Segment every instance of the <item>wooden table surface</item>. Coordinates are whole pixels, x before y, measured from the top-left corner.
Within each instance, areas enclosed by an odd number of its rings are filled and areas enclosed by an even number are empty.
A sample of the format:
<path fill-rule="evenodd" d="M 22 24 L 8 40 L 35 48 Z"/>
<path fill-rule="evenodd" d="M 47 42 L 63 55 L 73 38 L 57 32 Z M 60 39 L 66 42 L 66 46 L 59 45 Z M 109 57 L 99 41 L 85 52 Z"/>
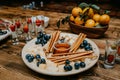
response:
<path fill-rule="evenodd" d="M 21 55 L 22 48 L 23 48 L 26 43 L 24 42 L 26 41 L 19 41 L 21 42 L 17 45 L 12 45 L 10 40 L 8 37 L 8 39 L 1 42 L 0 43 L 0 80 L 57 80 L 55 79 L 62 80 L 120 80 L 120 64 L 118 63 L 116 63 L 113 69 L 104 69 L 103 64 L 102 65 L 103 61 L 101 60 L 99 60 L 93 67 L 86 71 L 81 73 L 69 76 L 56 77 L 44 75 L 39 73 L 35 72 L 27 67 L 22 60 Z M 61 17 L 65 17 L 65 16 L 69 15 L 69 14 L 53 12 L 44 11 L 36 10 L 23 10 L 19 7 L 14 7 L 16 8 L 10 7 L 6 7 L 4 6 L 0 8 L 0 17 L 3 18 L 10 20 L 14 18 L 15 17 L 25 18 L 27 16 L 34 16 L 41 15 L 41 14 L 49 17 L 50 19 L 49 26 L 44 30 L 49 33 L 53 31 L 57 30 L 56 23 Z M 107 39 L 111 41 L 115 40 L 118 38 L 118 34 L 120 34 L 120 19 L 115 18 L 111 18 L 111 19 L 110 23 L 109 28 L 105 34 L 106 35 L 102 38 L 98 39 L 90 39 L 92 40 L 96 43 L 100 50 L 100 54 L 103 55 L 104 55 L 105 49 L 105 40 Z M 68 24 L 64 25 L 63 24 L 60 28 L 61 31 L 66 32 L 70 32 L 70 30 Z"/>

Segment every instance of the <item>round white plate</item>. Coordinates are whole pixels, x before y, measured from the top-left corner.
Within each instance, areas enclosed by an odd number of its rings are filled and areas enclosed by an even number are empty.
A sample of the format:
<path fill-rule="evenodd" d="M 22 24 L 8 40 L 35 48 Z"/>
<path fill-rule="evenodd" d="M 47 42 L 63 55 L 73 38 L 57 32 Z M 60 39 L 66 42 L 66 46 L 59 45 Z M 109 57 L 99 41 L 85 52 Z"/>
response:
<path fill-rule="evenodd" d="M 40 55 L 45 56 L 43 49 L 44 48 L 40 45 L 37 45 L 35 44 L 36 38 L 32 40 L 25 45 L 22 50 L 22 58 L 25 64 L 31 69 L 39 73 L 47 75 L 56 76 L 64 76 L 76 74 L 84 71 L 89 69 L 90 68 L 95 65 L 98 60 L 99 56 L 100 53 L 98 48 L 96 44 L 91 40 L 87 38 L 86 39 L 88 42 L 89 43 L 91 44 L 95 55 L 98 56 L 96 58 L 91 60 L 89 58 L 86 63 L 86 67 L 85 68 L 81 68 L 77 70 L 73 69 L 75 70 L 64 72 L 65 71 L 61 72 L 58 72 L 54 71 L 56 72 L 52 71 L 44 70 L 39 67 L 36 66 L 36 62 L 34 62 L 34 61 L 30 63 L 26 60 L 25 56 L 27 55 L 25 54 L 32 53 L 36 54 L 40 52 Z M 76 39 L 78 35 L 67 33 L 61 33 L 60 36 L 68 36 L 73 39 L 72 40 L 72 41 L 70 42 L 75 41 L 75 39 Z"/>

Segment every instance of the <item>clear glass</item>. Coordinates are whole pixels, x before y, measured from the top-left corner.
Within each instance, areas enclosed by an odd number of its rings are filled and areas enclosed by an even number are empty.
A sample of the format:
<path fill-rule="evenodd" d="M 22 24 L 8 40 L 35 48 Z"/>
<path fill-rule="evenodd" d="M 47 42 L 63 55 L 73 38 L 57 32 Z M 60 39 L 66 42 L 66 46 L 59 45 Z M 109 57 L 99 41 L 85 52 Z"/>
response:
<path fill-rule="evenodd" d="M 119 31 L 117 37 L 119 38 L 116 40 L 117 50 L 116 61 L 120 63 L 120 33 Z"/>
<path fill-rule="evenodd" d="M 117 50 L 116 51 L 116 46 L 115 42 L 109 42 L 107 39 L 106 41 L 106 45 L 105 54 L 104 67 L 107 68 L 113 68 L 115 63 L 116 54 Z"/>
<path fill-rule="evenodd" d="M 44 19 L 46 18 L 42 15 L 38 16 L 36 18 L 36 29 L 37 33 L 42 32 L 44 32 L 44 26 L 45 28 L 44 23 Z"/>
<path fill-rule="evenodd" d="M 19 41 L 18 36 L 16 30 L 15 24 L 10 24 L 9 26 L 9 30 L 10 30 L 12 34 L 11 39 L 13 45 L 19 44 Z"/>
<path fill-rule="evenodd" d="M 16 28 L 16 32 L 19 39 L 22 37 L 22 33 L 21 24 L 22 22 L 21 18 L 16 18 L 18 19 L 14 19 L 14 23 Z"/>
<path fill-rule="evenodd" d="M 23 23 L 24 27 L 23 25 L 23 29 L 25 40 L 26 42 L 30 41 L 32 38 L 30 34 L 29 25 L 28 26 L 27 22 Z"/>

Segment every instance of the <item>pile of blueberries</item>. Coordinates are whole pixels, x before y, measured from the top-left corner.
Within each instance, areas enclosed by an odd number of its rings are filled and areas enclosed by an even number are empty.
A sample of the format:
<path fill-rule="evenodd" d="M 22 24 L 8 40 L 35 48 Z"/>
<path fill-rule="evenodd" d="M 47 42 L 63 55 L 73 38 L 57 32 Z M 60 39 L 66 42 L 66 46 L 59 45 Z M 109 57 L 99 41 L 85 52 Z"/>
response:
<path fill-rule="evenodd" d="M 35 43 L 36 44 L 41 44 L 43 46 L 48 42 L 51 37 L 51 36 L 42 32 L 39 32 L 37 38 L 37 39 Z"/>
<path fill-rule="evenodd" d="M 91 50 L 93 50 L 91 44 L 87 42 L 89 41 L 85 40 L 81 43 L 80 48 L 83 48 L 88 51 Z"/>
<path fill-rule="evenodd" d="M 44 58 L 40 58 L 42 57 L 38 54 L 37 53 L 34 57 L 32 54 L 28 54 L 25 56 L 27 60 L 29 63 L 33 62 L 34 59 L 36 59 L 37 63 L 36 65 L 39 67 L 40 64 L 46 64 L 46 60 Z"/>
<path fill-rule="evenodd" d="M 71 61 L 67 60 L 65 62 L 64 70 L 66 71 L 70 71 L 74 68 L 70 65 L 70 62 Z M 74 67 L 76 69 L 83 68 L 87 65 L 83 62 L 79 62 L 81 63 L 75 62 Z"/>
<path fill-rule="evenodd" d="M 0 35 L 3 35 L 7 33 L 7 31 L 2 31 L 4 30 L 0 29 Z"/>

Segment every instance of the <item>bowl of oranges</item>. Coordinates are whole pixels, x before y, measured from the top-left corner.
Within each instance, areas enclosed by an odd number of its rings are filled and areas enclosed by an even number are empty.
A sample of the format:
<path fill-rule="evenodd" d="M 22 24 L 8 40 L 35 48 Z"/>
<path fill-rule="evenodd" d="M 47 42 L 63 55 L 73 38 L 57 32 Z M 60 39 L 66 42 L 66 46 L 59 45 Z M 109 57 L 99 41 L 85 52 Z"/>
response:
<path fill-rule="evenodd" d="M 77 33 L 77 34 L 81 32 L 87 34 L 87 37 L 92 38 L 97 38 L 102 37 L 108 28 L 109 27 L 110 17 L 108 14 L 110 11 L 100 9 L 100 7 L 94 4 L 81 3 L 79 6 L 73 8 L 70 17 L 69 15 L 69 19 L 68 23 L 69 21 L 69 25 L 71 29 L 71 30 L 73 33 Z"/>

